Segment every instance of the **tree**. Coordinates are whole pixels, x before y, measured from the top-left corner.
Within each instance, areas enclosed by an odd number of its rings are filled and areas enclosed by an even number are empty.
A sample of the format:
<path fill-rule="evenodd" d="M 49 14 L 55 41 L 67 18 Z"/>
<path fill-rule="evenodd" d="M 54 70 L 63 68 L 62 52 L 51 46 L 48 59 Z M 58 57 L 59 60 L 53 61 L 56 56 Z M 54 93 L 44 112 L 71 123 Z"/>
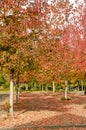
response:
<path fill-rule="evenodd" d="M 72 78 L 73 80 L 80 79 L 82 80 L 83 79 L 86 72 L 86 62 L 85 64 L 86 59 L 85 50 L 86 46 L 85 41 L 85 23 L 83 21 L 85 20 L 83 20 L 85 17 L 84 6 L 80 5 L 78 5 L 76 12 L 75 10 L 75 15 L 72 17 L 67 29 L 64 34 L 61 41 L 62 41 L 62 44 L 67 45 L 70 49 L 72 53 L 71 52 L 72 60 L 70 57 L 68 61 L 70 61 L 71 61 L 72 64 L 70 65 L 72 65 L 70 69 L 72 72 Z M 68 64 L 68 63 L 67 61 L 67 66 Z M 68 76 L 68 71 L 67 74 Z M 71 76 L 70 74 L 69 77 Z"/>
<path fill-rule="evenodd" d="M 13 0 L 14 1 L 6 0 L 2 0 L 0 4 L 0 55 L 1 55 L 0 59 L 1 69 L 6 70 L 4 71 L 10 74 L 11 72 L 10 86 L 12 89 L 9 90 L 12 90 L 10 96 L 11 96 L 10 100 L 11 100 L 11 104 L 10 104 L 13 108 L 13 102 L 13 74 L 15 79 L 15 75 L 17 75 L 17 85 L 19 81 L 19 74 L 24 72 L 25 67 L 29 66 L 28 65 L 27 63 L 29 58 L 30 51 L 30 47 L 31 41 L 30 39 L 31 37 L 27 30 L 27 29 L 31 27 L 31 30 L 34 25 L 34 22 L 32 25 L 31 21 L 37 21 L 36 17 L 33 18 L 34 15 L 35 17 L 35 14 L 33 14 L 33 8 L 35 8 L 36 7 L 32 6 L 31 2 L 29 2 L 30 6 L 29 4 L 27 8 L 26 9 L 27 1 L 27 0 L 22 1 L 20 0 L 17 1 Z M 11 112 L 11 115 L 13 115 L 13 109 Z M 32 13 L 31 11 L 32 9 Z"/>
<path fill-rule="evenodd" d="M 70 3 L 69 1 L 63 1 L 65 2 L 59 1 L 58 2 L 54 0 L 50 2 L 47 7 L 48 12 L 44 19 L 43 19 L 45 23 L 44 29 L 41 33 L 40 35 L 40 39 L 37 41 L 36 42 L 36 47 L 34 47 L 35 52 L 34 50 L 33 54 L 36 60 L 35 60 L 38 64 L 41 67 L 38 67 L 38 71 L 36 71 L 38 80 L 40 81 L 40 79 L 43 84 L 44 80 L 46 82 L 53 82 L 53 92 L 55 91 L 55 87 L 54 83 L 56 82 L 60 82 L 61 77 L 62 65 L 62 55 L 64 51 L 62 47 L 61 40 L 62 35 L 65 33 L 65 29 L 67 28 L 69 21 L 69 17 L 72 12 L 73 14 L 73 7 Z M 44 10 L 45 12 L 45 9 Z"/>
<path fill-rule="evenodd" d="M 32 54 L 32 47 L 34 46 L 35 42 L 39 40 L 39 35 L 41 32 L 41 28 L 45 21 L 44 22 L 45 15 L 44 17 L 45 12 L 47 15 L 47 8 L 48 4 L 47 2 L 39 1 L 35 1 L 33 2 L 25 0 L 12 0 L 14 1 L 6 0 L 2 0 L 0 4 L 0 57 L 1 55 L 0 60 L 1 69 L 8 73 L 9 74 L 11 73 L 10 81 L 10 85 L 11 89 L 9 90 L 12 90 L 10 96 L 11 103 L 10 104 L 12 109 L 11 114 L 12 116 L 13 114 L 13 76 L 15 81 L 15 76 L 17 76 L 16 83 L 17 81 L 17 88 L 19 85 L 19 75 L 24 73 L 28 70 L 30 73 L 29 68 L 29 66 L 31 70 L 31 65 L 29 64 L 31 61 L 29 59 Z M 44 9 L 44 10 L 41 9 L 45 8 Z M 43 27 L 44 29 L 44 26 Z"/>

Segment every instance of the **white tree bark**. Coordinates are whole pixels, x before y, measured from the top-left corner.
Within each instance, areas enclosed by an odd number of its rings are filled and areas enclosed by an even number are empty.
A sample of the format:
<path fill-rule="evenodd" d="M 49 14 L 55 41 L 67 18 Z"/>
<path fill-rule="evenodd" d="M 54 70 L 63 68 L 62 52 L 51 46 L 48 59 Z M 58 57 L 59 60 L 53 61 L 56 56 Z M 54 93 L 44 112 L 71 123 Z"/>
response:
<path fill-rule="evenodd" d="M 25 86 L 26 88 L 26 92 L 28 89 L 28 84 L 26 84 Z"/>
<path fill-rule="evenodd" d="M 68 89 L 68 83 L 69 82 L 65 81 L 65 99 L 69 98 L 67 97 Z"/>
<path fill-rule="evenodd" d="M 10 115 L 13 116 L 13 94 L 14 90 L 13 85 L 13 79 L 11 79 L 10 82 Z"/>
<path fill-rule="evenodd" d="M 53 86 L 53 93 L 55 93 L 55 82 L 53 80 L 52 84 Z"/>

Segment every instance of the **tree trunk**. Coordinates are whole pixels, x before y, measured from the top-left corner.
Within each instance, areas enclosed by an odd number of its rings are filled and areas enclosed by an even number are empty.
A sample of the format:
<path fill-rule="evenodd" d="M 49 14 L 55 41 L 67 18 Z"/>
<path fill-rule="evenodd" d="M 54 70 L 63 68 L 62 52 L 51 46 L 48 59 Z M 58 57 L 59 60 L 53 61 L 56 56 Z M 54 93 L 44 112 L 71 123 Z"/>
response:
<path fill-rule="evenodd" d="M 43 93 L 44 90 L 44 85 L 42 83 L 41 87 Z"/>
<path fill-rule="evenodd" d="M 46 84 L 46 93 L 48 90 L 48 86 Z"/>
<path fill-rule="evenodd" d="M 14 70 L 12 68 L 10 78 L 10 116 L 13 116 L 13 99 L 14 89 L 13 85 L 14 87 L 13 82 L 13 72 Z"/>
<path fill-rule="evenodd" d="M 37 88 L 36 83 L 37 82 L 34 82 L 34 88 L 35 92 L 37 89 L 36 86 Z"/>
<path fill-rule="evenodd" d="M 68 83 L 69 82 L 65 81 L 65 99 L 69 98 L 67 97 L 68 87 Z"/>
<path fill-rule="evenodd" d="M 19 70 L 18 72 L 17 77 L 17 81 L 16 94 L 16 103 L 18 103 L 19 93 L 20 95 L 19 86 Z"/>
<path fill-rule="evenodd" d="M 79 93 L 79 86 L 80 88 L 79 80 L 78 82 L 78 95 Z"/>
<path fill-rule="evenodd" d="M 16 103 L 18 103 L 19 91 L 19 87 L 17 85 L 16 92 Z"/>
<path fill-rule="evenodd" d="M 26 91 L 28 91 L 28 84 L 26 84 L 25 87 L 26 87 Z"/>
<path fill-rule="evenodd" d="M 55 82 L 53 80 L 52 84 L 53 86 L 53 93 L 55 93 Z"/>
<path fill-rule="evenodd" d="M 83 94 L 84 92 L 84 84 L 83 80 L 81 80 L 82 92 Z"/>

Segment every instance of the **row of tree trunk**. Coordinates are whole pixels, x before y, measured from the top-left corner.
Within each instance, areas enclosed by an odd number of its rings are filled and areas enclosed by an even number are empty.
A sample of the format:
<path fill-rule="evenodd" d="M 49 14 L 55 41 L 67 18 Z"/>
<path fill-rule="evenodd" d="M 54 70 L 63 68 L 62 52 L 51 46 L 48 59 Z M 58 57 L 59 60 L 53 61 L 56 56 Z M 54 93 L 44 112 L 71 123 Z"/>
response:
<path fill-rule="evenodd" d="M 10 83 L 10 115 L 13 116 L 14 115 L 13 112 L 13 105 L 14 95 L 13 97 L 14 93 L 14 87 L 13 78 L 13 74 L 11 74 Z M 64 86 L 65 89 L 64 94 L 64 98 L 67 99 L 68 99 L 68 95 L 67 97 L 68 93 L 67 95 L 68 91 L 68 81 L 65 81 L 65 88 Z M 20 92 L 19 85 L 19 81 L 16 88 L 16 103 L 18 103 L 18 99 Z M 54 80 L 52 83 L 53 91 L 54 94 L 56 90 L 55 84 Z M 84 91 L 83 87 L 84 87 L 83 81 L 81 81 L 82 89 L 83 93 Z M 42 91 L 43 89 L 43 84 L 42 86 Z M 47 87 L 46 86 L 46 88 L 47 88 Z"/>

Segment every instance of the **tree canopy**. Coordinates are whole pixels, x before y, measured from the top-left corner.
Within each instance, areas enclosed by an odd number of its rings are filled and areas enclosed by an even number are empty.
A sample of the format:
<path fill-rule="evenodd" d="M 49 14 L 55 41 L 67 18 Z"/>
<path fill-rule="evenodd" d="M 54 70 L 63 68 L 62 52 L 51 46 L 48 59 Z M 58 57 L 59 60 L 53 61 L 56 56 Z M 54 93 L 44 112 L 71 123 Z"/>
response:
<path fill-rule="evenodd" d="M 46 1 L 42 0 L 32 0 L 34 1 L 28 0 L 2 0 L 0 4 L 0 67 L 1 65 L 0 70 L 2 70 L 9 74 L 9 72 L 10 68 L 14 68 L 15 78 L 15 82 L 17 79 L 16 80 L 17 75 L 21 75 L 21 82 L 27 82 L 32 79 L 31 78 L 36 80 L 40 82 L 48 82 L 54 80 L 55 82 L 59 82 L 62 80 L 74 78 L 74 76 L 83 78 L 86 72 L 86 31 L 85 33 L 86 27 L 86 12 L 84 4 L 76 2 L 77 6 L 75 8 L 75 5 L 71 4 L 69 0 L 65 1 L 59 0 L 58 1 L 54 0 L 51 1 L 47 0 Z"/>

